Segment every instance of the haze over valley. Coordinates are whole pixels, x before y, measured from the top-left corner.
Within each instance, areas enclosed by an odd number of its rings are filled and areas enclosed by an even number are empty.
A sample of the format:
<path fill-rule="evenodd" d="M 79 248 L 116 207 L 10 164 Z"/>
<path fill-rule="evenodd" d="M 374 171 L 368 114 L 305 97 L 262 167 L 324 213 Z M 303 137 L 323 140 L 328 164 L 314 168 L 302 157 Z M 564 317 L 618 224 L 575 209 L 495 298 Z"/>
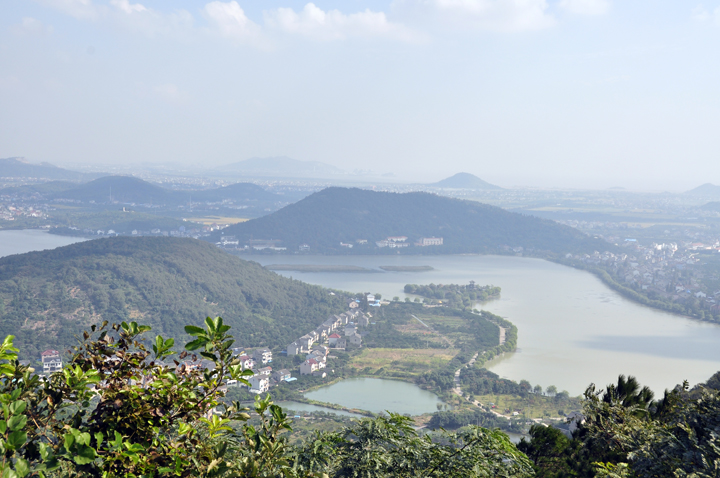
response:
<path fill-rule="evenodd" d="M 717 477 L 720 464 L 720 172 L 717 163 L 720 3 L 595 0 L 517 0 L 318 2 L 41 0 L 0 5 L 0 377 L 2 476 L 273 477 L 277 478 L 408 477 L 608 478 Z"/>

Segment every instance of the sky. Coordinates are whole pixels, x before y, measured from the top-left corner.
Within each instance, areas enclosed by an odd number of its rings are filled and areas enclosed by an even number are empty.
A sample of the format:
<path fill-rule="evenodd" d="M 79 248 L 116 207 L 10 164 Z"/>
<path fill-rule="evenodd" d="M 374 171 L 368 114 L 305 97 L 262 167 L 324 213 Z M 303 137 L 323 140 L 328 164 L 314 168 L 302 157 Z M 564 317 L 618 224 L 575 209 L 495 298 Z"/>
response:
<path fill-rule="evenodd" d="M 720 0 L 698 2 L 655 0 L 456 0 L 323 1 L 57 0 L 3 0 L 0 4 L 0 157 L 22 156 L 31 161 L 58 164 L 176 164 L 200 170 L 253 157 L 280 156 L 323 162 L 345 169 L 394 173 L 399 180 L 431 181 L 465 170 L 502 187 L 621 188 L 682 191 L 707 182 L 720 183 Z"/>

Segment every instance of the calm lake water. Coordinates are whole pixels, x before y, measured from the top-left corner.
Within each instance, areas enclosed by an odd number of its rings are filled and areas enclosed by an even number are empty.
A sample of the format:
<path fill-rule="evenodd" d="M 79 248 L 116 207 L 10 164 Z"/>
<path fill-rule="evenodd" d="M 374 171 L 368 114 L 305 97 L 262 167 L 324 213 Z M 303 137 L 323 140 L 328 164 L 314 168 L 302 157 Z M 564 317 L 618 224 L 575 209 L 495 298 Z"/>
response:
<path fill-rule="evenodd" d="M 641 306 L 626 299 L 610 289 L 592 274 L 538 259 L 504 256 L 251 256 L 247 257 L 264 265 L 276 263 L 353 265 L 374 268 L 384 265 L 430 265 L 436 269 L 428 272 L 342 273 L 315 273 L 281 272 L 286 276 L 312 283 L 347 291 L 380 293 L 386 298 L 398 296 L 404 299 L 403 286 L 408 283 L 466 283 L 473 279 L 479 284 L 493 284 L 502 287 L 501 299 L 484 304 L 482 308 L 509 319 L 519 327 L 518 351 L 499 358 L 488 364 L 488 368 L 502 376 L 515 380 L 525 379 L 545 387 L 553 385 L 574 395 L 580 395 L 591 381 L 602 386 L 617 380 L 619 374 L 633 375 L 658 393 L 686 380 L 693 384 L 703 381 L 720 369 L 720 327 Z"/>
<path fill-rule="evenodd" d="M 0 257 L 34 251 L 38 251 L 57 248 L 63 246 L 86 240 L 85 238 L 54 235 L 42 230 L 0 230 Z"/>
<path fill-rule="evenodd" d="M 403 414 L 418 415 L 437 411 L 437 404 L 442 403 L 435 394 L 421 389 L 413 384 L 400 381 L 372 378 L 353 378 L 340 381 L 328 386 L 305 394 L 306 398 L 331 403 L 336 403 L 349 408 L 355 408 L 378 413 L 389 411 Z"/>
<path fill-rule="evenodd" d="M 342 410 L 336 410 L 331 408 L 323 407 L 315 405 L 292 401 L 280 401 L 275 403 L 282 407 L 285 412 L 289 410 L 296 412 L 300 415 L 311 412 L 319 412 L 330 413 L 343 416 L 355 418 L 364 418 L 364 415 L 349 412 Z"/>

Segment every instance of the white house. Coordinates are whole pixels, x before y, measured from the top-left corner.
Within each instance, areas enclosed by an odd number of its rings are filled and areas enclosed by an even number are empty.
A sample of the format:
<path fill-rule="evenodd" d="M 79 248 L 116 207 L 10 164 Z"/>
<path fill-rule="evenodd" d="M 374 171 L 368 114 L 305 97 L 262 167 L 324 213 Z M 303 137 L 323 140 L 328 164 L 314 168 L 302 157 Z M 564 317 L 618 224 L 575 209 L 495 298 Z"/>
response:
<path fill-rule="evenodd" d="M 41 353 L 41 358 L 43 366 L 43 372 L 47 374 L 57 372 L 62 369 L 62 360 L 59 351 L 50 349 L 45 351 Z"/>
<path fill-rule="evenodd" d="M 308 359 L 300 365 L 300 371 L 301 375 L 309 375 L 318 370 L 319 368 L 319 363 L 314 359 Z"/>
<path fill-rule="evenodd" d="M 263 375 L 256 375 L 248 379 L 250 386 L 250 391 L 253 393 L 263 393 L 269 391 L 269 380 L 267 376 Z"/>
<path fill-rule="evenodd" d="M 267 348 L 256 349 L 253 353 L 253 359 L 257 362 L 255 363 L 260 363 L 264 364 L 272 362 L 272 352 Z"/>
<path fill-rule="evenodd" d="M 243 355 L 237 358 L 240 360 L 240 364 L 243 370 L 253 369 L 255 365 L 255 361 L 249 356 L 247 355 Z"/>

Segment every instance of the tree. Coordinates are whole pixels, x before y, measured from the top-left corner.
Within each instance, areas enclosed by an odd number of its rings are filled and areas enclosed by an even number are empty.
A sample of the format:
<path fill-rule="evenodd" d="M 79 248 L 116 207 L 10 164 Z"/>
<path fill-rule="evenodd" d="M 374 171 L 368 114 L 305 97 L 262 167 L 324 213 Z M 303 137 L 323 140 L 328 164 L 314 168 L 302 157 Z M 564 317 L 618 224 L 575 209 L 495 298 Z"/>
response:
<path fill-rule="evenodd" d="M 551 385 L 546 388 L 546 394 L 549 396 L 555 396 L 557 393 L 557 387 L 553 385 Z"/>
<path fill-rule="evenodd" d="M 543 390 L 542 386 L 538 384 L 538 385 L 535 386 L 533 390 L 535 394 L 539 394 L 538 395 L 542 394 Z"/>
<path fill-rule="evenodd" d="M 287 467 L 277 456 L 289 449 L 286 440 L 278 434 L 289 427 L 289 421 L 281 409 L 267 400 L 257 400 L 255 409 L 261 418 L 260 427 L 241 426 L 238 432 L 229 426 L 231 420 L 243 424 L 250 416 L 238 404 L 224 405 L 220 388 L 225 380 L 232 379 L 247 383 L 243 377 L 247 376 L 231 352 L 232 340 L 221 318 L 207 318 L 204 328 L 188 326 L 185 331 L 196 338 L 172 364 L 164 363 L 172 354 L 173 340 L 156 336 L 150 352 L 140 337 L 151 328 L 132 322 L 91 328 L 62 372 L 54 373 L 44 382 L 17 361 L 12 335 L 6 338 L 0 350 L 0 398 L 6 411 L 6 426 L 1 448 L 4 453 L 3 476 L 24 476 L 32 472 L 41 476 L 54 472 L 64 475 L 98 477 L 143 476 L 219 476 L 233 472 L 245 476 L 271 476 Z M 196 366 L 201 358 L 188 352 L 196 351 L 213 366 L 204 370 Z"/>
<path fill-rule="evenodd" d="M 535 469 L 539 476 L 547 477 L 564 476 L 570 473 L 571 469 L 569 464 L 571 459 L 571 440 L 563 434 L 561 430 L 552 427 L 548 427 L 541 425 L 533 425 L 529 430 L 530 441 L 523 438 L 518 445 L 518 449 L 527 455 L 529 459 L 533 462 Z"/>
<path fill-rule="evenodd" d="M 361 420 L 356 426 L 346 428 L 340 432 L 321 435 L 298 451 L 295 467 L 303 472 L 321 474 L 332 478 L 357 477 L 443 477 L 452 476 L 475 477 L 529 477 L 533 475 L 531 462 L 509 440 L 507 436 L 498 430 L 492 431 L 470 425 L 467 431 L 458 434 L 442 433 L 435 440 L 429 435 L 419 436 L 412 426 L 411 418 L 391 413 L 388 417 Z"/>
<path fill-rule="evenodd" d="M 269 397 L 256 397 L 252 411 L 224 400 L 223 384 L 230 379 L 249 385 L 245 378 L 253 372 L 242 370 L 238 359 L 233 356 L 229 327 L 219 318 L 205 320 L 205 327 L 185 326 L 185 331 L 194 338 L 176 358 L 173 340 L 158 336 L 148 343 L 144 337 L 151 328 L 134 322 L 93 327 L 76 348 L 65 368 L 43 381 L 18 359 L 11 335 L 0 346 L 0 399 L 3 415 L 0 419 L 0 476 L 9 478 L 40 477 L 116 478 L 125 477 L 194 477 L 303 478 L 359 476 L 396 477 L 424 476 L 529 477 L 533 473 L 529 461 L 501 432 L 472 427 L 460 434 L 444 433 L 437 439 L 416 434 L 409 418 L 396 415 L 364 420 L 342 432 L 321 434 L 299 448 L 290 446 L 284 433 L 291 430 L 289 418 Z"/>

